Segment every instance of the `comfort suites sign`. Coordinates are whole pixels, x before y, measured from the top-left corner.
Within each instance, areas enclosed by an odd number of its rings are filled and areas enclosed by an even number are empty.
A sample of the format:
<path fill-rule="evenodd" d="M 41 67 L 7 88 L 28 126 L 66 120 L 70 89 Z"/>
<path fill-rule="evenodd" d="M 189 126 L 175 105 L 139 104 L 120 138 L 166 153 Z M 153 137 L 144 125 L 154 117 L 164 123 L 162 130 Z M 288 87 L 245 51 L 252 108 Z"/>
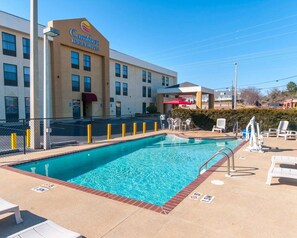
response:
<path fill-rule="evenodd" d="M 84 47 L 97 51 L 99 51 L 99 42 L 97 39 L 91 38 L 93 37 L 89 34 L 91 31 L 91 26 L 89 22 L 85 20 L 84 20 L 80 22 L 80 27 L 83 33 L 79 33 L 77 29 L 75 28 L 70 28 L 69 33 L 70 34 L 72 43 L 83 46 Z"/>

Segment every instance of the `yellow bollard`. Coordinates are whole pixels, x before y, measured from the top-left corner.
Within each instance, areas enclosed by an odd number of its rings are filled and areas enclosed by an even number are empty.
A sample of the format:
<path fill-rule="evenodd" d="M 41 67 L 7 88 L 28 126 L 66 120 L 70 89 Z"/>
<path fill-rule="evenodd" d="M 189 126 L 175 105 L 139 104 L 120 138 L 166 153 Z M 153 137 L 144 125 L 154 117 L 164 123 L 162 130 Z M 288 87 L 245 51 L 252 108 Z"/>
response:
<path fill-rule="evenodd" d="M 133 135 L 136 135 L 137 133 L 137 123 L 133 123 Z"/>
<path fill-rule="evenodd" d="M 107 138 L 108 140 L 111 139 L 111 124 L 107 124 Z"/>
<path fill-rule="evenodd" d="M 17 149 L 17 138 L 16 133 L 11 133 L 11 149 Z"/>
<path fill-rule="evenodd" d="M 93 125 L 89 124 L 87 126 L 87 142 L 88 144 L 92 143 L 92 126 Z"/>
<path fill-rule="evenodd" d="M 122 125 L 122 137 L 125 137 L 126 135 L 126 125 L 124 122 Z"/>
<path fill-rule="evenodd" d="M 143 122 L 143 133 L 146 133 L 146 122 Z"/>
<path fill-rule="evenodd" d="M 154 122 L 154 130 L 155 132 L 158 131 L 158 122 Z"/>
<path fill-rule="evenodd" d="M 30 147 L 30 129 L 27 129 L 26 132 L 26 146 L 29 147 Z"/>

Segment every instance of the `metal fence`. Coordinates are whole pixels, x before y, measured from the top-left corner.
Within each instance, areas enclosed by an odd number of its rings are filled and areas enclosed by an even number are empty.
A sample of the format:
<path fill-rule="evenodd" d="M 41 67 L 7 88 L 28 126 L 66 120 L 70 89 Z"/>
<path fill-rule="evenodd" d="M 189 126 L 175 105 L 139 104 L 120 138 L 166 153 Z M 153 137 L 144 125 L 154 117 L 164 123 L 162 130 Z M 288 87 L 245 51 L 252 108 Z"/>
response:
<path fill-rule="evenodd" d="M 70 118 L 46 118 L 48 119 L 51 130 L 49 138 L 50 144 L 50 148 L 56 148 L 65 146 L 90 143 L 90 134 L 88 138 L 88 125 L 91 125 L 89 132 L 91 132 L 91 142 L 94 143 L 111 138 L 123 137 L 123 130 L 125 130 L 125 136 L 136 134 L 144 133 L 144 126 L 147 132 L 155 131 L 156 121 L 158 124 L 158 131 L 160 128 L 160 115 L 155 115 L 139 114 L 136 116 L 125 116 L 117 117 L 113 116 L 105 117 L 96 117 L 76 119 Z M 43 150 L 44 122 L 44 118 L 39 118 L 30 120 L 24 119 L 16 120 L 12 121 L 0 120 L 0 155 L 6 155 L 9 153 L 25 153 L 39 149 Z M 38 130 L 34 136 L 39 138 L 40 142 L 39 148 L 32 149 L 31 141 L 32 135 L 32 131 L 29 124 L 33 122 L 37 124 Z M 108 126 L 110 134 L 108 138 Z"/>

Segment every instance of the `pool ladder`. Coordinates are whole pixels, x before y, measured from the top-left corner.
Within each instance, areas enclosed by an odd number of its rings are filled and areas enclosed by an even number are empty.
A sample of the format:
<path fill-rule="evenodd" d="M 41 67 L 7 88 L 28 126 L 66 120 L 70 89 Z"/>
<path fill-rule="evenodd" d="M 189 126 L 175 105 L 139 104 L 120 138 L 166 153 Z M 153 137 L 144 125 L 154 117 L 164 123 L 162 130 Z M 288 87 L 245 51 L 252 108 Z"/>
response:
<path fill-rule="evenodd" d="M 234 158 L 234 154 L 233 150 L 227 147 L 224 147 L 219 150 L 212 156 L 202 165 L 201 165 L 199 169 L 198 176 L 205 172 L 206 170 L 207 169 L 202 170 L 203 167 L 207 166 L 208 162 L 215 158 L 217 156 L 221 154 L 227 157 L 227 165 L 228 169 L 227 172 L 226 177 L 231 177 L 231 171 L 233 172 L 237 171 L 235 169 Z M 230 155 L 223 151 L 226 150 L 227 150 L 231 152 L 232 156 L 232 169 L 230 169 Z"/>

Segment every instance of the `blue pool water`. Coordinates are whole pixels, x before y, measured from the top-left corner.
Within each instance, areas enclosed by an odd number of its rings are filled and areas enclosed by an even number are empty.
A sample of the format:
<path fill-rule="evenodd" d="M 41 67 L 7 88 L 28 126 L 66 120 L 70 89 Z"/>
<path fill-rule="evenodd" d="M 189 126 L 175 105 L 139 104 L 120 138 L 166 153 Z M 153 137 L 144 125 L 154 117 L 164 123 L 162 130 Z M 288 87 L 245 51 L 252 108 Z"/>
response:
<path fill-rule="evenodd" d="M 16 165 L 14 167 L 27 171 L 32 172 L 87 187 L 150 203 L 161 206 L 176 194 L 195 179 L 197 178 L 198 172 L 198 168 L 211 156 L 223 146 L 233 149 L 240 144 L 243 140 L 203 140 L 185 139 L 170 135 L 161 135 L 143 139 L 127 142 L 66 155 L 38 161 Z M 221 159 L 223 157 L 218 157 L 209 164 L 209 167 Z"/>

